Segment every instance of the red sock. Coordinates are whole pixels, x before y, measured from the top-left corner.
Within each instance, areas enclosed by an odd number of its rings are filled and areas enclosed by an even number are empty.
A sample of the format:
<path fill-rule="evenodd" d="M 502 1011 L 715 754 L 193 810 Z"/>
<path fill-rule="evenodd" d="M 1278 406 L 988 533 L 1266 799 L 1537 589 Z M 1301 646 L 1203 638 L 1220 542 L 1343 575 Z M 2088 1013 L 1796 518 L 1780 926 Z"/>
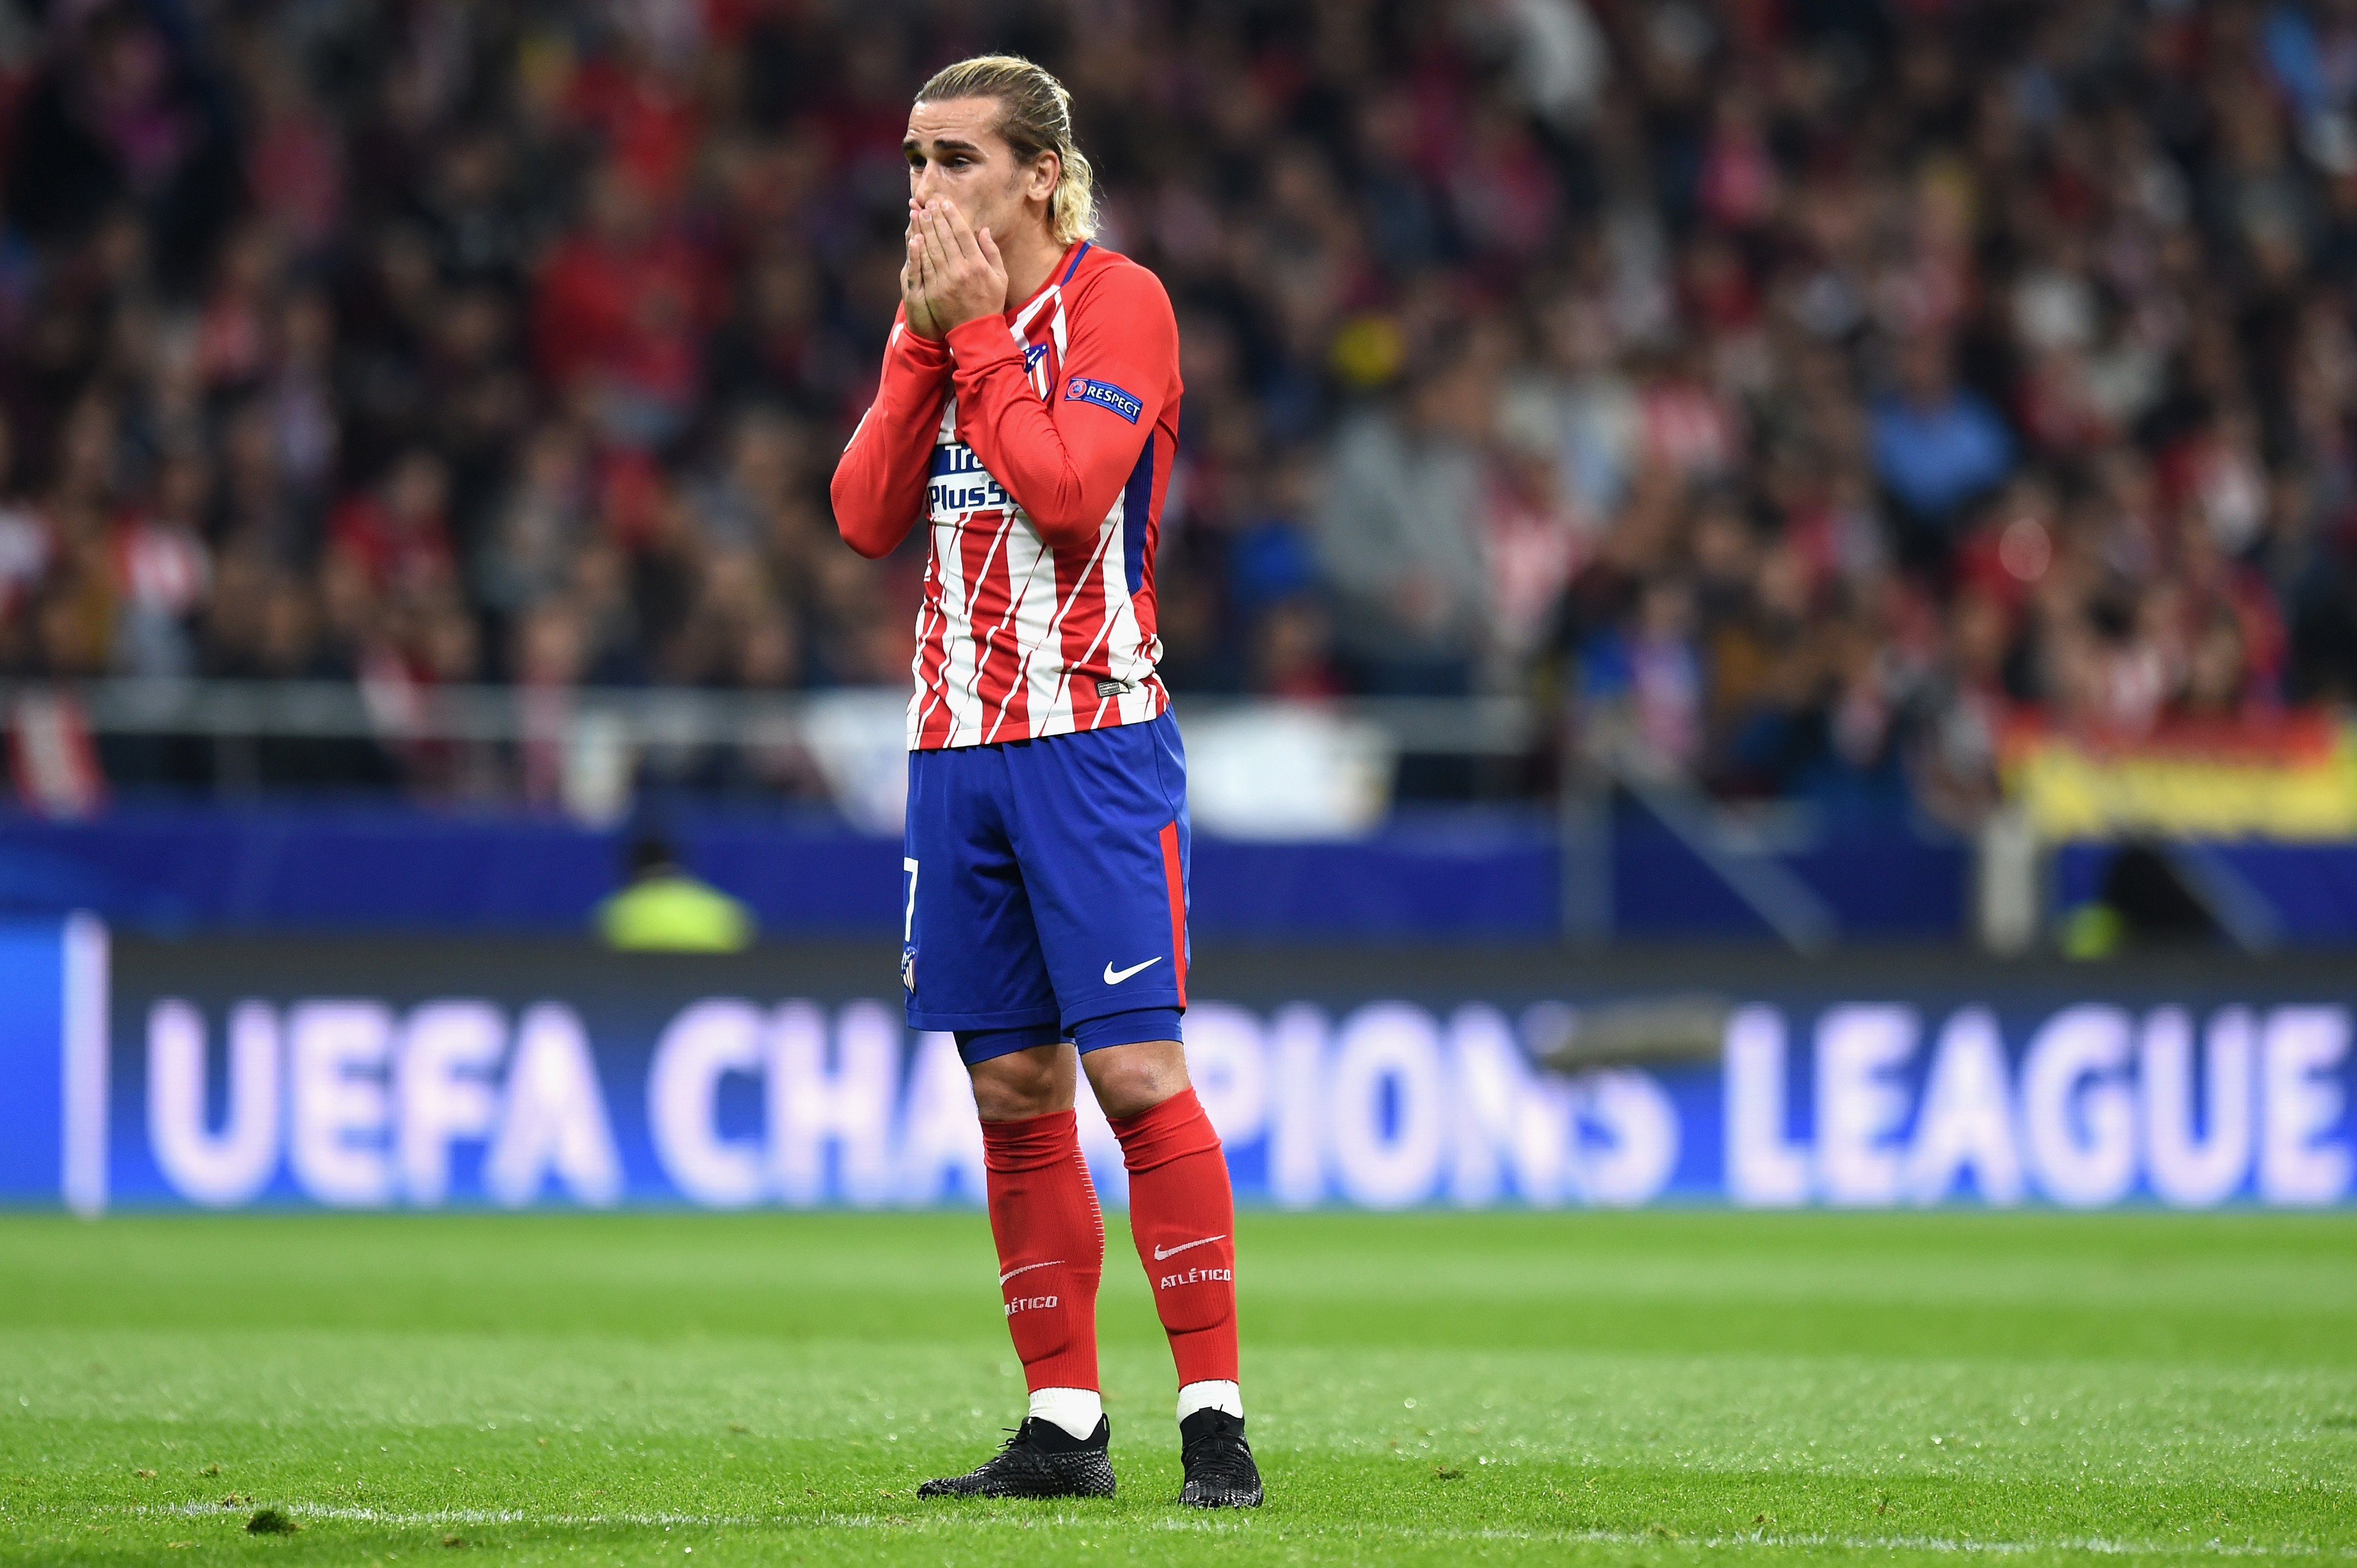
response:
<path fill-rule="evenodd" d="M 1075 1112 L 1069 1110 L 1025 1119 L 983 1122 L 988 1207 L 1011 1337 L 1025 1367 L 1028 1388 L 1098 1389 L 1095 1303 L 1103 1270 L 1103 1228 L 1097 1200 L 1078 1141 Z"/>
<path fill-rule="evenodd" d="M 1134 1117 L 1112 1120 L 1129 1175 L 1132 1235 L 1154 1291 L 1157 1309 L 1169 1339 L 1180 1386 L 1207 1380 L 1237 1380 L 1239 1366 L 1235 1314 L 1232 1195 L 1220 1141 L 1191 1088 Z"/>

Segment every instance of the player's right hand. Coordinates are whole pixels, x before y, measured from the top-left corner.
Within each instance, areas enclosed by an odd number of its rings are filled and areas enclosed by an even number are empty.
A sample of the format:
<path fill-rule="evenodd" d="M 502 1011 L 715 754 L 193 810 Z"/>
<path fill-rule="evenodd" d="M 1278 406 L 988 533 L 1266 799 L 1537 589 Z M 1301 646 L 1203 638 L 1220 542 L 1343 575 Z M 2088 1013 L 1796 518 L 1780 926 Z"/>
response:
<path fill-rule="evenodd" d="M 909 330 L 921 338 L 938 342 L 943 337 L 924 294 L 922 259 L 924 241 L 919 226 L 920 204 L 912 199 L 909 203 L 910 218 L 905 235 L 906 252 L 899 279 Z"/>
<path fill-rule="evenodd" d="M 924 205 L 917 220 L 924 243 L 922 274 L 934 325 L 944 333 L 986 315 L 996 315 L 1006 309 L 1007 280 L 1006 266 L 987 229 L 976 231 L 955 202 L 940 198 Z"/>

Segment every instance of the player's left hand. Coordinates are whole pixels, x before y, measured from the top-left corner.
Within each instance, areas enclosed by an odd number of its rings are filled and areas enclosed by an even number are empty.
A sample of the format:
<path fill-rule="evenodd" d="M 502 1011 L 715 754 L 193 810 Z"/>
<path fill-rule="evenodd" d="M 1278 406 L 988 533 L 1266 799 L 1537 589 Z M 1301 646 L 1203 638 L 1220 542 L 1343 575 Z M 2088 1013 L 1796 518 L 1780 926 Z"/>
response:
<path fill-rule="evenodd" d="M 989 231 L 975 231 L 953 202 L 938 200 L 927 204 L 918 221 L 924 242 L 924 290 L 936 329 L 945 335 L 963 322 L 1005 312 L 1008 281 L 1005 266 Z"/>

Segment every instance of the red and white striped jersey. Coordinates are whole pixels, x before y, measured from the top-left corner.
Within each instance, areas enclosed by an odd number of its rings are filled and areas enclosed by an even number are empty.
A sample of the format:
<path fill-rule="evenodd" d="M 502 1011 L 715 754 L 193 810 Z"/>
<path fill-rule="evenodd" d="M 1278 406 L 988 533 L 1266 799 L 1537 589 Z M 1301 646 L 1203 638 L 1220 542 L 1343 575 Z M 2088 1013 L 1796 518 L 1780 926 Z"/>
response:
<path fill-rule="evenodd" d="M 937 343 L 908 331 L 904 311 L 888 341 L 877 395 L 842 456 L 832 487 L 838 528 L 848 543 L 872 558 L 896 548 L 921 514 L 931 532 L 907 733 L 912 750 L 1007 742 L 1150 720 L 1168 707 L 1157 664 L 1153 555 L 1176 443 L 1181 389 L 1175 317 L 1157 278 L 1126 258 L 1083 242 L 1068 252 L 1038 291 L 1001 317 L 967 321 Z"/>

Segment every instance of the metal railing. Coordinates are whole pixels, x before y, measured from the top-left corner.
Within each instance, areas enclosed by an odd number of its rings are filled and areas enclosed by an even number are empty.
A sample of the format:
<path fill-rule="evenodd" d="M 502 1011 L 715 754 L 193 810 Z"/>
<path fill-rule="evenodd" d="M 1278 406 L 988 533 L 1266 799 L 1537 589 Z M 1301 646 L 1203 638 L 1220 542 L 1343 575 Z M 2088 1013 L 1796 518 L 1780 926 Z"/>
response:
<path fill-rule="evenodd" d="M 678 687 L 542 689 L 490 685 L 387 685 L 321 681 L 185 681 L 124 678 L 70 682 L 0 682 L 0 704 L 10 708 L 26 693 L 72 694 L 93 734 L 240 739 L 296 738 L 522 743 L 547 738 L 550 712 L 615 724 L 634 744 L 716 746 L 800 733 L 813 713 L 848 696 L 899 703 L 899 689 L 847 688 L 818 693 L 762 693 Z M 1518 697 L 1483 696 L 1466 698 L 1354 698 L 1318 703 L 1318 708 L 1378 727 L 1405 753 L 1501 757 L 1527 755 L 1547 736 L 1536 705 Z M 1211 716 L 1256 705 L 1253 699 L 1188 695 L 1180 700 L 1186 716 Z"/>
<path fill-rule="evenodd" d="M 269 741 L 361 741 L 396 748 L 417 744 L 559 746 L 602 788 L 608 807 L 628 796 L 635 757 L 731 746 L 823 748 L 830 725 L 850 706 L 862 708 L 870 724 L 904 702 L 898 689 L 857 688 L 801 693 L 764 693 L 672 687 L 539 689 L 526 687 L 358 682 L 104 679 L 76 682 L 0 682 L 0 713 L 16 714 L 21 701 L 70 697 L 93 736 L 188 737 L 214 747 L 213 784 L 227 792 L 251 791 L 257 779 L 253 748 Z M 1395 753 L 1507 764 L 1554 753 L 1567 757 L 1556 800 L 1564 936 L 1580 945 L 1608 942 L 1613 934 L 1612 805 L 1616 793 L 1635 800 L 1678 838 L 1792 950 L 1820 952 L 1838 939 L 1837 921 L 1823 899 L 1737 817 L 1689 783 L 1625 764 L 1610 745 L 1567 750 L 1557 714 L 1521 696 L 1363 697 L 1315 704 L 1317 712 L 1378 729 Z M 1183 719 L 1201 722 L 1268 706 L 1255 700 L 1189 694 L 1178 703 Z"/>

